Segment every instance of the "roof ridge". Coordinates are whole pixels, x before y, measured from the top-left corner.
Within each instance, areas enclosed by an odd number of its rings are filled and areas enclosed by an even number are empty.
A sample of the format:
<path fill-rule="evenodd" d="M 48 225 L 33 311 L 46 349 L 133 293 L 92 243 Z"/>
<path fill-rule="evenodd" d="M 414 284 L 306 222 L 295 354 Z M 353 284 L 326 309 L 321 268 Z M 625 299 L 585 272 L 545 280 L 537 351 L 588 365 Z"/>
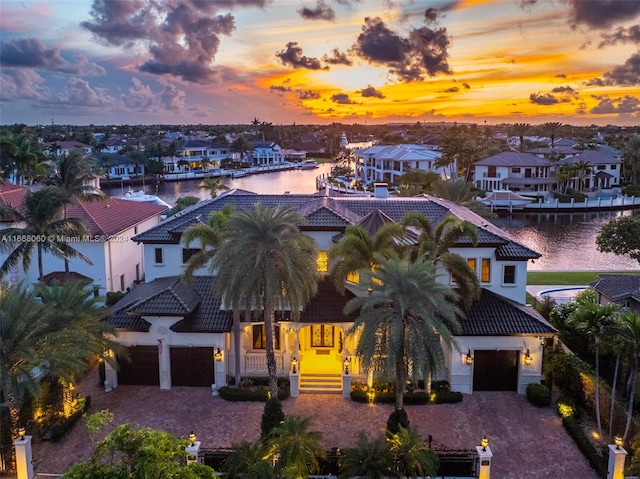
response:
<path fill-rule="evenodd" d="M 76 199 L 74 201 L 82 210 L 93 222 L 97 227 L 101 235 L 106 235 L 106 233 L 90 211 L 85 207 L 85 202 Z M 107 202 L 112 200 L 115 198 L 107 198 Z M 64 209 L 68 209 L 73 203 L 72 203 Z M 67 217 L 69 217 L 68 215 L 67 213 Z"/>

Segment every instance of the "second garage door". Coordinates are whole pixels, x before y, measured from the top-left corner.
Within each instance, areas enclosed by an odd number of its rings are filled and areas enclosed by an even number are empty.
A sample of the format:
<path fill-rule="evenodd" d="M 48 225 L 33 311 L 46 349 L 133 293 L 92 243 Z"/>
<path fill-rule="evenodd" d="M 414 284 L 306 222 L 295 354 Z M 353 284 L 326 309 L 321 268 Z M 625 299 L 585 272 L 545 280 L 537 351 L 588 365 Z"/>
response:
<path fill-rule="evenodd" d="M 129 359 L 117 358 L 119 367 L 118 373 L 118 383 L 125 385 L 159 385 L 159 373 L 158 350 L 157 346 L 132 346 L 128 347 Z"/>
<path fill-rule="evenodd" d="M 474 357 L 473 391 L 517 391 L 518 364 L 518 351 L 512 350 L 475 350 Z"/>
<path fill-rule="evenodd" d="M 214 382 L 214 349 L 206 347 L 170 347 L 171 361 L 171 381 L 173 386 L 210 387 Z"/>

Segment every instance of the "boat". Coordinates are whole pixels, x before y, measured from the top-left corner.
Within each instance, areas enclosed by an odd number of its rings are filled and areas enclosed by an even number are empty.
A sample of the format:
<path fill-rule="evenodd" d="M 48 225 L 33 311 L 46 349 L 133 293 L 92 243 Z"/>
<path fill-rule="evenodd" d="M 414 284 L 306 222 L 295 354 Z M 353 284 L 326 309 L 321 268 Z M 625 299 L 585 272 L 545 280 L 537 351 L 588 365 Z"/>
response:
<path fill-rule="evenodd" d="M 167 208 L 171 208 L 171 206 L 156 195 L 151 195 L 145 194 L 145 192 L 141 190 L 139 191 L 134 191 L 130 186 L 129 189 L 121 199 L 132 201 L 142 202 L 146 202 L 158 205 L 164 206 Z"/>
<path fill-rule="evenodd" d="M 489 206 L 493 209 L 504 208 L 508 208 L 510 211 L 515 208 L 522 208 L 534 201 L 533 198 L 524 197 L 510 190 L 493 190 L 489 195 L 482 199 L 480 201 L 487 206 Z"/>
<path fill-rule="evenodd" d="M 318 163 L 315 160 L 311 159 L 310 160 L 306 160 L 300 163 L 298 167 L 301 169 L 305 170 L 310 169 L 314 169 L 319 167 Z"/>
<path fill-rule="evenodd" d="M 231 172 L 230 177 L 233 179 L 245 177 L 247 174 L 247 172 L 243 170 L 235 170 Z"/>

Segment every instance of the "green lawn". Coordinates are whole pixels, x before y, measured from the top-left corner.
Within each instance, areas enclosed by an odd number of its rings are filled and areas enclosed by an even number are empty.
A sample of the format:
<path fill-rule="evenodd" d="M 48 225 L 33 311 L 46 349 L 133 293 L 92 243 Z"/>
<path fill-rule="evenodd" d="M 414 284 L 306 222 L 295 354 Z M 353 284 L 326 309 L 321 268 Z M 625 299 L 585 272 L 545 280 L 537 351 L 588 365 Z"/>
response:
<path fill-rule="evenodd" d="M 585 285 L 593 281 L 597 280 L 599 272 L 594 271 L 564 272 L 529 271 L 527 275 L 527 285 Z M 605 272 L 608 273 L 631 274 L 627 271 L 622 272 Z"/>

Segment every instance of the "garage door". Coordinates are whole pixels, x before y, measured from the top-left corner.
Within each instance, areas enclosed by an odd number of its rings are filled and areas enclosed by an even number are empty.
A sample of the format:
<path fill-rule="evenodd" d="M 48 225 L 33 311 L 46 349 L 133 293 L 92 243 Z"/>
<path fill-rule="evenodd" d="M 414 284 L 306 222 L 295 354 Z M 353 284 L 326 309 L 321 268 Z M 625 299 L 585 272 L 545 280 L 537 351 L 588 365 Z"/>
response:
<path fill-rule="evenodd" d="M 500 351 L 490 350 L 476 350 L 474 353 L 474 360 L 473 391 L 517 391 L 518 359 L 518 351 L 512 350 L 504 350 Z"/>
<path fill-rule="evenodd" d="M 159 385 L 159 373 L 158 350 L 157 346 L 132 346 L 128 348 L 130 361 L 118 357 L 118 363 L 120 368 L 118 371 L 118 383 L 125 385 Z"/>
<path fill-rule="evenodd" d="M 170 347 L 171 361 L 171 376 L 172 386 L 210 387 L 214 382 L 214 352 L 213 348 L 194 347 Z"/>

